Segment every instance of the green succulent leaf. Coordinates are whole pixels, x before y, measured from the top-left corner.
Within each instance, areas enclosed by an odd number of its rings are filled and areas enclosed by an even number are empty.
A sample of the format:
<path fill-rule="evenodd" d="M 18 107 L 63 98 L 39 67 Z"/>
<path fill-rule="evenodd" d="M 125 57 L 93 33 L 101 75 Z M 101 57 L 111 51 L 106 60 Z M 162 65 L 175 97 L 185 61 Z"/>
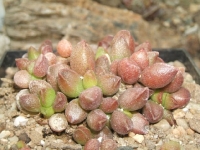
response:
<path fill-rule="evenodd" d="M 40 55 L 39 51 L 38 51 L 33 47 L 31 46 L 28 51 L 28 59 L 31 60 L 36 60 L 34 59 L 38 58 L 39 54 Z"/>
<path fill-rule="evenodd" d="M 49 118 L 50 117 L 54 114 L 54 110 L 53 107 L 47 107 L 49 108 L 43 107 L 40 108 L 41 114 L 43 114 L 45 118 Z"/>
<path fill-rule="evenodd" d="M 52 88 L 48 88 L 46 89 L 42 89 L 39 94 L 40 100 L 40 102 L 42 106 L 47 108 L 53 105 L 53 104 L 55 100 L 56 96 L 55 90 Z"/>

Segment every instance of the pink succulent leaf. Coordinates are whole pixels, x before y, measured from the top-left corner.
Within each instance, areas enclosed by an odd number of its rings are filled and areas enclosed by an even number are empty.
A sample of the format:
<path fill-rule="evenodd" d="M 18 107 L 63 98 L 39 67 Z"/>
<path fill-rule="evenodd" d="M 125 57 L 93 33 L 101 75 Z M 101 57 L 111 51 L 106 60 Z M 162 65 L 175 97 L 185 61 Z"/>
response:
<path fill-rule="evenodd" d="M 117 150 L 118 145 L 117 144 L 115 140 L 111 139 L 105 139 L 107 140 L 103 140 L 101 143 L 101 150 Z"/>
<path fill-rule="evenodd" d="M 92 134 L 90 130 L 91 129 L 89 129 L 86 127 L 82 125 L 83 126 L 78 126 L 75 130 L 73 134 L 73 138 L 78 144 L 85 145 L 88 140 L 92 138 Z"/>
<path fill-rule="evenodd" d="M 66 68 L 69 69 L 69 66 L 67 64 L 63 63 L 59 64 L 55 64 L 48 67 L 46 78 L 47 82 L 51 84 L 51 85 L 54 89 L 54 90 L 58 91 L 59 89 L 57 81 L 58 76 L 58 72 L 61 70 Z"/>
<path fill-rule="evenodd" d="M 162 90 L 166 92 L 171 93 L 175 92 L 180 89 L 183 83 L 184 79 L 184 78 L 182 73 L 179 69 L 173 80 L 169 84 L 162 88 Z"/>
<path fill-rule="evenodd" d="M 174 78 L 178 71 L 176 68 L 170 65 L 163 63 L 156 63 L 152 65 L 147 67 L 142 71 L 139 81 L 140 82 L 144 85 L 150 88 L 154 89 L 161 88 L 165 86 L 171 82 Z"/>
<path fill-rule="evenodd" d="M 99 107 L 102 101 L 103 97 L 102 91 L 99 87 L 95 86 L 90 88 L 89 88 L 81 92 L 79 96 L 79 102 L 81 107 L 86 110 L 93 110 Z"/>
<path fill-rule="evenodd" d="M 43 89 L 52 88 L 52 87 L 49 83 L 44 80 L 34 80 L 29 83 L 29 87 L 30 93 L 37 93 L 37 94 Z"/>
<path fill-rule="evenodd" d="M 155 102 L 150 100 L 149 100 L 143 108 L 142 112 L 143 114 L 150 123 L 156 123 L 160 121 L 162 119 L 163 115 L 163 107 Z"/>
<path fill-rule="evenodd" d="M 67 69 L 61 69 L 58 73 L 58 84 L 60 89 L 63 93 L 69 97 L 74 98 L 79 96 L 79 95 L 84 89 L 82 82 L 81 76 L 76 72 L 73 70 L 69 69 L 65 68 Z"/>
<path fill-rule="evenodd" d="M 107 97 L 103 98 L 103 100 L 99 107 L 104 113 L 111 113 L 118 108 L 119 104 L 118 105 L 118 100 L 115 99 L 111 97 Z"/>
<path fill-rule="evenodd" d="M 68 128 L 68 123 L 64 114 L 62 113 L 57 113 L 55 114 L 54 114 L 50 117 L 48 121 L 48 125 L 50 126 L 51 130 L 52 130 L 57 133 L 61 133 L 62 131 L 66 130 L 67 126 Z"/>
<path fill-rule="evenodd" d="M 112 114 L 110 119 L 110 123 L 113 130 L 119 134 L 121 135 L 125 135 L 129 133 L 133 128 L 133 123 L 129 117 L 121 111 L 119 110 L 115 110 Z"/>
<path fill-rule="evenodd" d="M 63 39 L 60 41 L 59 42 L 57 46 L 57 50 L 58 54 L 62 57 L 66 57 L 65 58 L 70 56 L 72 51 L 72 45 L 68 40 L 64 39 Z"/>
<path fill-rule="evenodd" d="M 119 37 L 123 37 L 127 44 L 129 49 L 131 52 L 132 54 L 134 52 L 135 46 L 135 41 L 133 37 L 131 35 L 130 31 L 126 30 L 120 30 L 114 37 L 113 41 L 115 41 L 115 38 L 119 39 L 117 38 Z"/>
<path fill-rule="evenodd" d="M 33 113 L 39 113 L 41 105 L 40 107 L 40 101 L 37 95 L 38 94 L 26 94 L 19 97 L 19 103 L 21 107 L 21 108 L 28 112 Z"/>
<path fill-rule="evenodd" d="M 68 101 L 66 96 L 61 92 L 57 92 L 55 100 L 53 104 L 53 108 L 55 112 L 60 112 L 64 111 L 67 105 Z"/>
<path fill-rule="evenodd" d="M 97 79 L 98 81 L 97 85 L 101 88 L 104 95 L 108 96 L 113 95 L 117 92 L 118 92 L 121 82 L 121 78 L 113 74 L 107 74 L 109 73 L 105 74 L 97 75 Z"/>
<path fill-rule="evenodd" d="M 129 57 L 131 54 L 131 52 L 126 41 L 122 36 L 117 36 L 119 37 L 114 37 L 112 44 L 111 49 L 109 53 L 111 61 L 120 60 L 126 57 Z"/>
<path fill-rule="evenodd" d="M 83 109 L 81 107 L 79 104 L 79 100 L 78 99 L 74 99 L 70 101 L 67 105 L 65 111 L 65 115 L 67 119 L 68 122 L 72 124 L 78 124 L 85 120 L 87 116 L 87 112 Z"/>
<path fill-rule="evenodd" d="M 47 70 L 49 66 L 48 60 L 46 58 L 42 53 L 41 55 L 38 55 L 40 56 L 36 59 L 35 64 L 33 70 L 33 72 L 34 76 L 39 77 L 44 77 L 46 75 L 47 71 Z"/>
<path fill-rule="evenodd" d="M 15 58 L 16 65 L 19 70 L 26 70 L 27 66 L 28 66 L 29 60 L 26 58 L 17 58 L 16 60 Z"/>
<path fill-rule="evenodd" d="M 20 98 L 21 96 L 30 94 L 29 90 L 27 89 L 23 89 L 19 91 L 16 95 L 16 105 L 19 110 L 26 114 L 29 113 L 27 111 L 23 110 L 23 109 L 20 104 L 20 102 L 19 104 Z"/>
<path fill-rule="evenodd" d="M 29 86 L 30 81 L 32 80 L 32 76 L 25 70 L 20 70 L 16 72 L 14 76 L 14 82 L 18 87 L 23 88 L 28 88 Z"/>
<path fill-rule="evenodd" d="M 135 52 L 140 50 L 143 49 L 147 52 L 152 51 L 152 48 L 150 43 L 149 42 L 145 42 L 143 43 L 142 43 L 135 47 Z"/>
<path fill-rule="evenodd" d="M 101 73 L 101 69 L 105 70 L 102 72 L 110 72 L 110 61 L 108 56 L 107 55 L 103 55 L 99 57 L 95 62 L 95 72 L 97 73 Z"/>
<path fill-rule="evenodd" d="M 99 150 L 100 148 L 100 143 L 98 139 L 94 138 L 90 139 L 86 142 L 86 143 L 84 147 L 84 150 Z"/>
<path fill-rule="evenodd" d="M 113 61 L 110 65 L 110 72 L 116 75 L 118 74 L 118 70 L 117 72 L 118 68 L 118 65 L 120 61 L 121 60 L 117 60 Z"/>
<path fill-rule="evenodd" d="M 44 54 L 51 53 L 53 52 L 53 46 L 51 41 L 50 40 L 47 40 L 43 41 L 43 42 L 40 46 L 39 51 L 40 53 L 46 55 Z"/>
<path fill-rule="evenodd" d="M 130 59 L 134 61 L 139 66 L 141 70 L 145 70 L 143 69 L 146 68 L 148 65 L 149 67 L 149 59 L 147 53 L 144 49 L 141 49 L 141 50 L 134 52 L 130 57 Z"/>
<path fill-rule="evenodd" d="M 147 120 L 142 114 L 138 113 L 134 113 L 131 118 L 131 119 L 133 123 L 133 127 L 132 132 L 134 132 L 136 134 L 147 134 L 148 132 L 149 122 Z"/>
<path fill-rule="evenodd" d="M 141 71 L 140 67 L 133 61 L 128 58 L 125 58 L 121 60 L 118 64 L 117 72 L 118 74 L 121 78 L 123 82 L 128 84 L 132 84 L 136 83 L 139 78 Z"/>
<path fill-rule="evenodd" d="M 57 63 L 57 56 L 53 53 L 49 52 L 45 54 L 44 55 L 48 62 L 49 66 Z"/>
<path fill-rule="evenodd" d="M 76 46 L 72 51 L 70 59 L 70 63 L 71 69 L 75 71 L 81 75 L 83 76 L 87 70 L 94 70 L 95 68 L 95 55 L 92 49 L 85 41 L 83 41 L 79 42 Z"/>
<path fill-rule="evenodd" d="M 98 133 L 94 135 L 94 138 L 102 138 L 102 141 L 108 139 L 113 139 L 113 134 L 111 130 L 108 126 L 105 126 L 100 132 L 96 132 Z"/>
<path fill-rule="evenodd" d="M 94 109 L 96 110 L 91 110 L 93 111 L 89 112 L 86 120 L 88 126 L 94 131 L 101 131 L 105 126 L 107 122 L 107 117 L 105 113 L 100 109 Z"/>
<path fill-rule="evenodd" d="M 119 106 L 125 110 L 132 111 L 138 110 L 142 108 L 146 103 L 149 97 L 149 90 L 146 86 L 145 88 L 129 88 L 120 95 L 118 99 L 119 103 Z"/>

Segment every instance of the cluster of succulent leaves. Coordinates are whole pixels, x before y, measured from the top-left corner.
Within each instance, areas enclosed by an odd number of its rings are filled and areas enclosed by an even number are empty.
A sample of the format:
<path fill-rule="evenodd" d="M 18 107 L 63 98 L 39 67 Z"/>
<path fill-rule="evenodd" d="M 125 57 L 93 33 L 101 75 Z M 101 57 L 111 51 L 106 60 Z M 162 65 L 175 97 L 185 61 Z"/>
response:
<path fill-rule="evenodd" d="M 138 134 L 147 134 L 147 128 L 150 123 L 158 123 L 163 117 L 173 124 L 172 110 L 186 106 L 190 99 L 190 94 L 188 90 L 182 86 L 184 78 L 183 76 L 184 68 L 177 68 L 164 62 L 159 56 L 159 52 L 152 50 L 150 43 L 146 42 L 139 44 L 135 42 L 129 31 L 125 30 L 121 30 L 114 36 L 108 35 L 99 42 L 96 49 L 93 48 L 83 40 L 78 43 L 74 46 L 68 41 L 64 39 L 58 43 L 56 52 L 53 51 L 52 43 L 48 40 L 43 42 L 39 48 L 30 47 L 26 54 L 21 58 L 16 59 L 16 64 L 19 70 L 14 76 L 14 82 L 21 90 L 16 96 L 18 108 L 24 113 L 35 114 L 42 114 L 45 118 L 49 118 L 56 113 L 64 113 L 68 123 L 69 124 L 78 126 L 73 135 L 74 140 L 78 143 L 84 145 L 101 145 L 96 139 L 100 137 L 104 139 L 112 139 L 112 130 L 121 135 L 125 135 L 131 132 Z M 112 147 L 117 144 L 112 143 Z"/>

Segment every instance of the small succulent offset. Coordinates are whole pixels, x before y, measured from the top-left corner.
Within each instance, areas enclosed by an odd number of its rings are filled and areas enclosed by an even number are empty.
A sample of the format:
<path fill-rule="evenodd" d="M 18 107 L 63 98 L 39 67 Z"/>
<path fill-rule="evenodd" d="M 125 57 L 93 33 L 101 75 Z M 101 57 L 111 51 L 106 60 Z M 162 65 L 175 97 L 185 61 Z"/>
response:
<path fill-rule="evenodd" d="M 24 113 L 35 114 L 40 114 L 49 120 L 49 125 L 53 131 L 60 132 L 71 125 L 78 125 L 74 132 L 72 137 L 74 141 L 82 145 L 85 145 L 85 149 L 105 147 L 109 147 L 109 149 L 117 149 L 117 144 L 113 139 L 112 133 L 115 132 L 121 135 L 127 135 L 130 131 L 139 134 L 147 134 L 149 124 L 156 123 L 165 118 L 173 126 L 173 118 L 169 111 L 186 106 L 190 99 L 190 93 L 186 88 L 182 87 L 184 70 L 175 67 L 164 62 L 159 56 L 158 52 L 152 51 L 150 43 L 147 42 L 137 45 L 129 31 L 125 30 L 121 30 L 114 36 L 107 36 L 98 43 L 97 49 L 92 49 L 89 44 L 82 40 L 74 46 L 68 41 L 64 39 L 58 43 L 56 52 L 53 51 L 52 44 L 49 40 L 43 42 L 39 48 L 30 47 L 26 54 L 21 58 L 16 58 L 16 65 L 19 69 L 14 76 L 14 83 L 21 89 L 16 98 L 18 109 Z M 54 125 L 54 122 L 59 122 L 63 125 Z"/>

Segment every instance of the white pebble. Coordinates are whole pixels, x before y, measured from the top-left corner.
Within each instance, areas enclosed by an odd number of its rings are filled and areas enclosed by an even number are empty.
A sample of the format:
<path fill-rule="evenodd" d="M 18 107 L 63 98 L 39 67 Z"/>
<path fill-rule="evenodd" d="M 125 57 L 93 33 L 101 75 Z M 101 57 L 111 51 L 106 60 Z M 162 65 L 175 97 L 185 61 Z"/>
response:
<path fill-rule="evenodd" d="M 0 139 L 2 139 L 7 137 L 12 133 L 9 131 L 3 130 L 0 134 Z"/>
<path fill-rule="evenodd" d="M 141 143 L 144 141 L 144 136 L 143 135 L 135 134 L 137 135 L 133 136 L 133 138 L 136 142 Z"/>
<path fill-rule="evenodd" d="M 41 140 L 40 143 L 43 147 L 45 145 L 45 141 L 43 140 Z"/>
<path fill-rule="evenodd" d="M 14 122 L 14 126 L 18 127 L 19 126 L 25 126 L 28 120 L 28 119 L 23 116 L 17 116 L 19 117 L 15 118 Z"/>

